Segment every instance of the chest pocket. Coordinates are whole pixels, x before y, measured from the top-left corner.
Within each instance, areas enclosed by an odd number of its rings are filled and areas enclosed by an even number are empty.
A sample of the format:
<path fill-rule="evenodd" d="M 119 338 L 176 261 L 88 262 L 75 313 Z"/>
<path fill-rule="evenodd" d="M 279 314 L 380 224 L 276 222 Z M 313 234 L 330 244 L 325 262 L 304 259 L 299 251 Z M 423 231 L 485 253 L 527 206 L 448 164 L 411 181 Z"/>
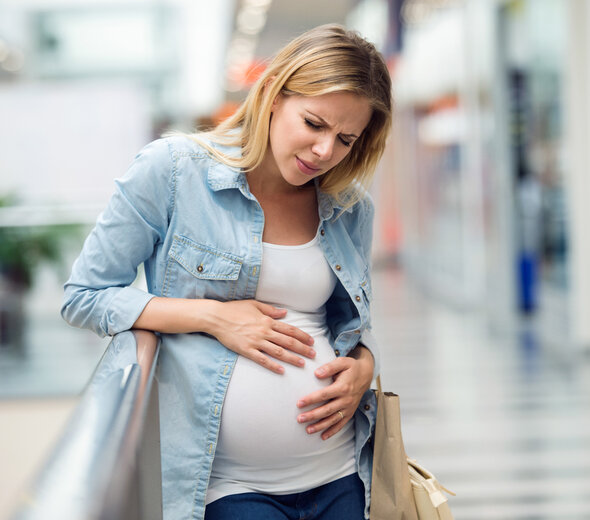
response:
<path fill-rule="evenodd" d="M 239 276 L 243 262 L 240 257 L 211 247 L 199 244 L 184 236 L 175 235 L 172 246 L 169 251 L 163 293 L 166 296 L 188 298 L 210 298 L 224 300 L 234 299 Z"/>

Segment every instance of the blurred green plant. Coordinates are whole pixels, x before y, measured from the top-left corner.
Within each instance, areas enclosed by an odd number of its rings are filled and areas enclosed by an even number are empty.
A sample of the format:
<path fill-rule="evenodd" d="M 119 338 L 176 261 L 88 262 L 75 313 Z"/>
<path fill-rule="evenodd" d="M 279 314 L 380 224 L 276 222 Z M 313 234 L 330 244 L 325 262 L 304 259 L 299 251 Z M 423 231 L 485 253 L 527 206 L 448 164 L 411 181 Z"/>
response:
<path fill-rule="evenodd" d="M 27 289 L 31 287 L 34 280 L 34 275 L 39 265 L 45 262 L 50 263 L 59 268 L 63 268 L 65 242 L 81 236 L 82 226 L 75 224 L 59 225 L 11 227 L 0 227 L 0 275 L 16 287 Z M 14 199 L 10 197 L 0 197 L 0 207 L 8 207 L 14 204 Z"/>

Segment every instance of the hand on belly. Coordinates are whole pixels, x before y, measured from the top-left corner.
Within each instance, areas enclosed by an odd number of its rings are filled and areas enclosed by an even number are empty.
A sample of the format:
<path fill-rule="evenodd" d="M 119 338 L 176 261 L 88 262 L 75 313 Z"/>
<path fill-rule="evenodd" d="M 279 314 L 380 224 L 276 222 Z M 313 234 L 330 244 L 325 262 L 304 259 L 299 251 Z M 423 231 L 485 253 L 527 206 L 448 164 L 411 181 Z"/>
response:
<path fill-rule="evenodd" d="M 297 423 L 297 417 L 304 409 L 297 408 L 297 402 L 300 398 L 329 385 L 332 381 L 318 379 L 314 373 L 315 369 L 335 358 L 329 342 L 324 337 L 324 342 L 316 340 L 314 347 L 318 353 L 314 360 L 307 360 L 303 368 L 286 365 L 284 374 L 276 374 L 243 357 L 238 358 L 227 393 L 222 414 L 218 448 L 223 456 L 245 464 L 259 464 L 261 459 L 268 462 L 274 459 L 278 462 L 288 453 L 291 458 L 300 455 L 308 455 L 327 449 L 326 442 L 317 435 L 311 435 L 306 432 L 306 425 Z"/>

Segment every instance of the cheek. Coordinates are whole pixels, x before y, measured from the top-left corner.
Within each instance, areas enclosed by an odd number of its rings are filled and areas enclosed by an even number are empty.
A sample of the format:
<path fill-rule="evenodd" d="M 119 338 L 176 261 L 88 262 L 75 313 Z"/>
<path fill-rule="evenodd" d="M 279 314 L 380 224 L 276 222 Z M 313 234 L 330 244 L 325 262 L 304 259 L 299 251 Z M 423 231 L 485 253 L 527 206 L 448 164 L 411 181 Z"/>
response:
<path fill-rule="evenodd" d="M 271 128 L 271 137 L 273 138 L 274 144 L 277 150 L 279 149 L 284 150 L 289 148 L 298 146 L 304 138 L 301 129 L 297 127 L 295 123 L 284 118 L 277 122 L 274 128 Z"/>
<path fill-rule="evenodd" d="M 337 154 L 336 163 L 337 164 L 344 160 L 351 152 L 352 151 L 352 147 L 348 147 L 350 148 L 345 148 L 342 150 Z"/>

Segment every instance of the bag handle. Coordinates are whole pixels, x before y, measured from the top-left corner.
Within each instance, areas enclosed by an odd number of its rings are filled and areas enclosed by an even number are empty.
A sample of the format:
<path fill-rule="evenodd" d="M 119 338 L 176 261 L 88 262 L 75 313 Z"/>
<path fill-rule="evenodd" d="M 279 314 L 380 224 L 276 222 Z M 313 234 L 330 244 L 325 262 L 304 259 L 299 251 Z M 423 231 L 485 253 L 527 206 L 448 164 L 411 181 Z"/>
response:
<path fill-rule="evenodd" d="M 407 459 L 411 480 L 422 485 L 431 493 L 436 489 L 444 491 L 452 496 L 456 496 L 456 494 L 442 485 L 431 472 L 422 466 L 415 460 L 408 457 Z"/>

